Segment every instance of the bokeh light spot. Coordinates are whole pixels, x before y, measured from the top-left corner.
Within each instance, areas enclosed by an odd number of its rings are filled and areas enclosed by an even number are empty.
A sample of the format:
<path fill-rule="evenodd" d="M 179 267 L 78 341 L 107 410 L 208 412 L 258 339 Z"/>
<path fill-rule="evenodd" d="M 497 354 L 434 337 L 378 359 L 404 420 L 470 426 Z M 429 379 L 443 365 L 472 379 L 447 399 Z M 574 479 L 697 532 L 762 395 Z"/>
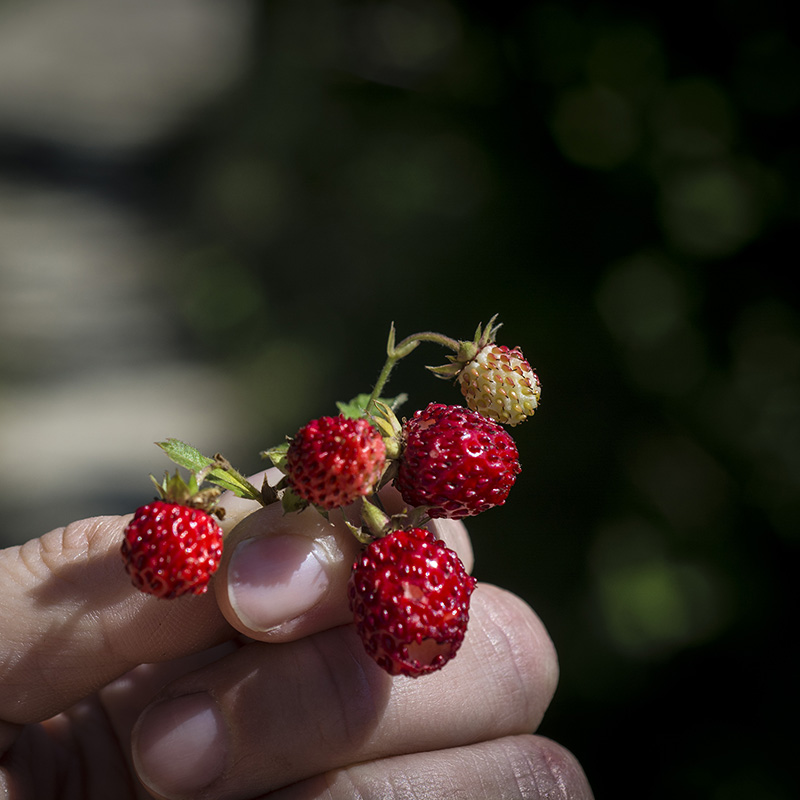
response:
<path fill-rule="evenodd" d="M 656 253 L 642 252 L 609 267 L 597 291 L 597 304 L 602 317 L 611 332 L 627 346 L 639 347 L 656 342 L 678 326 L 686 315 L 689 301 L 685 289 L 664 257 Z"/>
<path fill-rule="evenodd" d="M 760 227 L 761 210 L 756 186 L 742 172 L 727 164 L 716 164 L 680 172 L 665 179 L 662 188 L 660 216 L 665 231 L 676 247 L 688 254 L 701 257 L 719 257 L 732 254 L 756 235 Z"/>
<path fill-rule="evenodd" d="M 594 546 L 593 558 L 598 606 L 610 645 L 627 656 L 648 659 L 664 658 L 685 647 L 714 637 L 723 627 L 728 616 L 728 603 L 723 581 L 710 565 L 673 558 L 667 552 L 659 535 L 643 520 L 631 519 L 610 526 L 599 533 Z"/>
<path fill-rule="evenodd" d="M 670 157 L 695 158 L 718 156 L 728 152 L 736 135 L 737 124 L 728 97 L 718 85 L 706 78 L 691 78 L 669 84 L 655 104 L 650 120 L 657 158 Z"/>
<path fill-rule="evenodd" d="M 358 11 L 358 41 L 356 70 L 369 79 L 391 84 L 404 85 L 437 69 L 443 64 L 460 38 L 460 19 L 450 4 L 441 0 L 431 0 L 420 2 L 405 0 L 405 2 L 383 2 L 366 5 Z"/>

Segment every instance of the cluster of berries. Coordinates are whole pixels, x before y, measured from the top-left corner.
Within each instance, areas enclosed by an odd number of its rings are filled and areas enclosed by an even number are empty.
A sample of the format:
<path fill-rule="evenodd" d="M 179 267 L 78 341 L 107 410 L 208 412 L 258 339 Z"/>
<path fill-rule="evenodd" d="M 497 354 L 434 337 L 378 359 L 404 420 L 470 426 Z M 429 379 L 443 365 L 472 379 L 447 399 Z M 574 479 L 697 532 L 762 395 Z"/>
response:
<path fill-rule="evenodd" d="M 416 677 L 439 669 L 456 654 L 464 638 L 474 581 L 456 554 L 424 526 L 433 518 L 467 518 L 504 503 L 521 469 L 516 444 L 503 425 L 516 426 L 534 413 L 540 400 L 540 382 L 520 350 L 496 344 L 494 317 L 486 327 L 479 326 L 473 339 L 461 342 L 434 332 L 417 333 L 396 344 L 392 325 L 385 364 L 372 393 L 339 405 L 340 414 L 312 420 L 281 445 L 262 452 L 283 474 L 279 483 L 256 488 L 220 455 L 209 458 L 175 438 L 159 444 L 175 463 L 191 470 L 188 484 L 177 473 L 158 485 L 160 498 L 138 509 L 126 529 L 122 550 L 126 570 L 137 588 L 164 599 L 204 591 L 222 556 L 222 530 L 214 517 L 225 514 L 216 501 L 225 488 L 264 505 L 280 501 L 288 514 L 313 506 L 322 514 L 360 502 L 362 526 L 347 525 L 363 546 L 348 583 L 349 601 L 357 630 L 368 653 L 386 672 Z M 394 413 L 402 398 L 381 399 L 381 393 L 395 364 L 424 341 L 439 343 L 453 351 L 446 365 L 428 368 L 437 376 L 458 381 L 467 406 L 432 403 L 402 421 Z M 409 507 L 400 515 L 389 516 L 381 506 L 378 490 L 391 482 Z"/>

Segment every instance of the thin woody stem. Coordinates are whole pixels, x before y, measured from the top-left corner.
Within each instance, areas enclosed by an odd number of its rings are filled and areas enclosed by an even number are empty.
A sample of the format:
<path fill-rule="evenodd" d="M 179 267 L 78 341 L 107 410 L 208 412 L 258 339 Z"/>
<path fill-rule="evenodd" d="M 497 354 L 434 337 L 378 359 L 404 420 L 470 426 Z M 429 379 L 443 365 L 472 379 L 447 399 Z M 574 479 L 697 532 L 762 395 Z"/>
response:
<path fill-rule="evenodd" d="M 379 375 L 368 402 L 366 406 L 367 413 L 373 413 L 377 410 L 375 406 L 375 402 L 380 395 L 385 385 L 394 366 L 400 358 L 388 356 Z"/>
<path fill-rule="evenodd" d="M 389 344 L 387 348 L 387 358 L 381 370 L 366 407 L 367 413 L 372 413 L 376 410 L 375 402 L 380 396 L 396 363 L 415 349 L 420 342 L 427 341 L 439 344 L 456 352 L 460 349 L 460 343 L 456 340 L 439 333 L 428 331 L 417 333 L 407 337 L 395 346 L 394 341 L 394 329 L 392 328 Z"/>
<path fill-rule="evenodd" d="M 400 350 L 409 345 L 415 342 L 429 341 L 437 343 L 442 345 L 457 352 L 460 347 L 459 341 L 439 333 L 428 331 L 417 333 L 412 335 L 403 340 L 398 344 L 396 349 Z"/>

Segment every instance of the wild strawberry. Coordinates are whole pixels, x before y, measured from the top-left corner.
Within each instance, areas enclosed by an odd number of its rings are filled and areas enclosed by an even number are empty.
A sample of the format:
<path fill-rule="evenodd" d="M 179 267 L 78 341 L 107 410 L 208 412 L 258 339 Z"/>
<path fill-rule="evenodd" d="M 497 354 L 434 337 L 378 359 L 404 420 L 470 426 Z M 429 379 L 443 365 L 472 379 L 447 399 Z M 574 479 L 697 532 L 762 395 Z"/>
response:
<path fill-rule="evenodd" d="M 188 593 L 201 594 L 206 591 L 209 579 L 219 566 L 222 553 L 222 530 L 212 516 L 204 510 L 165 500 L 156 500 L 137 509 L 133 518 L 126 528 L 122 548 L 122 554 L 126 570 L 135 586 L 142 591 L 163 598 L 174 598 Z"/>
<path fill-rule="evenodd" d="M 501 325 L 494 325 L 495 315 L 486 327 L 478 326 L 473 340 L 457 341 L 435 334 L 422 334 L 456 351 L 453 355 L 448 356 L 449 364 L 427 368 L 442 379 L 457 378 L 464 396 L 470 409 L 498 422 L 514 426 L 522 422 L 534 413 L 538 405 L 541 393 L 540 381 L 518 347 L 513 349 L 495 344 L 495 336 Z"/>
<path fill-rule="evenodd" d="M 348 585 L 349 603 L 358 633 L 368 654 L 389 674 L 417 677 L 440 669 L 455 656 L 463 641 L 467 625 L 470 598 L 475 586 L 475 579 L 468 575 L 458 555 L 426 529 L 412 528 L 391 533 L 371 543 L 355 562 Z"/>
<path fill-rule="evenodd" d="M 510 349 L 503 345 L 487 344 L 462 368 L 457 377 L 468 406 L 473 410 L 498 422 L 515 426 L 534 414 L 538 406 L 541 393 L 540 381 L 519 348 Z"/>
<path fill-rule="evenodd" d="M 521 469 L 516 445 L 511 437 L 500 425 L 465 407 L 431 403 L 405 423 L 403 430 L 404 445 L 395 479 L 395 485 L 406 502 L 414 506 L 427 506 L 430 517 L 460 518 L 478 514 L 492 507 L 503 504 Z"/>
<path fill-rule="evenodd" d="M 286 456 L 285 468 L 289 483 L 296 494 L 313 504 L 327 510 L 346 505 L 371 492 L 381 475 L 386 461 L 386 448 L 380 432 L 364 418 L 350 418 L 340 415 L 313 420 L 299 430 L 290 443 Z"/>

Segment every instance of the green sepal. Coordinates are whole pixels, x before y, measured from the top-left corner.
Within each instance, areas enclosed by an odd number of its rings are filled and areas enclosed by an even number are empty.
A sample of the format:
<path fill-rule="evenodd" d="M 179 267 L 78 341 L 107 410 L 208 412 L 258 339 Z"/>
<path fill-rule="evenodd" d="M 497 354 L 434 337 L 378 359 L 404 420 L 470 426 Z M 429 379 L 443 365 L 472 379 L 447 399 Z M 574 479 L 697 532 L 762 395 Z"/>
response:
<path fill-rule="evenodd" d="M 382 431 L 387 439 L 395 439 L 399 440 L 402 430 L 402 425 L 394 412 L 394 408 L 383 401 L 379 399 L 373 402 L 377 411 L 369 416 L 374 425 Z"/>
<path fill-rule="evenodd" d="M 282 493 L 281 500 L 282 507 L 285 513 L 289 513 L 303 510 L 309 505 L 308 501 L 298 495 L 288 486 Z"/>
<path fill-rule="evenodd" d="M 275 467 L 285 474 L 286 472 L 286 466 L 287 454 L 289 446 L 289 441 L 260 452 L 260 457 L 264 459 L 269 459 Z"/>
<path fill-rule="evenodd" d="M 454 363 L 435 367 L 431 366 L 426 366 L 426 369 L 438 377 L 445 380 L 455 378 L 463 368 L 463 364 L 457 361 Z"/>
<path fill-rule="evenodd" d="M 379 428 L 382 433 L 385 437 L 391 437 L 395 433 L 392 425 L 389 421 L 380 417 L 372 417 L 371 420 L 375 426 Z"/>
<path fill-rule="evenodd" d="M 215 507 L 222 490 L 216 486 L 201 488 L 202 480 L 198 481 L 197 473 L 190 471 L 188 483 L 181 475 L 177 469 L 173 475 L 166 471 L 163 479 L 160 483 L 152 474 L 150 478 L 158 491 L 160 498 L 166 501 L 200 509 L 208 513 L 217 515 L 221 520 L 224 516 L 224 509 Z"/>
<path fill-rule="evenodd" d="M 372 534 L 373 538 L 379 538 L 385 536 L 391 529 L 391 519 L 384 511 L 365 497 L 362 499 L 361 512 L 361 517 L 368 532 Z"/>
<path fill-rule="evenodd" d="M 497 332 L 503 323 L 495 325 L 495 321 L 498 315 L 494 314 L 485 327 L 481 323 L 477 327 L 473 340 L 464 340 L 457 342 L 456 354 L 447 356 L 449 364 L 438 366 L 429 366 L 425 368 L 438 377 L 445 380 L 457 377 L 468 362 L 472 361 L 481 349 L 487 345 L 494 342 Z"/>
<path fill-rule="evenodd" d="M 261 489 L 262 503 L 266 506 L 271 504 L 280 500 L 279 485 L 273 486 L 269 484 L 267 475 L 265 474 Z"/>
<path fill-rule="evenodd" d="M 188 483 L 176 469 L 174 476 L 170 474 L 169 471 L 165 471 L 164 477 L 160 483 L 151 473 L 150 479 L 158 491 L 160 497 L 171 502 L 183 503 L 187 502 L 190 497 L 197 494 L 199 488 L 196 477 L 194 472 L 191 472 Z"/>
<path fill-rule="evenodd" d="M 498 331 L 502 327 L 502 323 L 494 324 L 499 314 L 494 314 L 484 328 L 480 323 L 477 327 L 473 340 L 473 344 L 479 349 L 486 345 L 494 342 Z"/>
<path fill-rule="evenodd" d="M 362 544 L 368 544 L 375 540 L 376 537 L 364 529 L 354 525 L 345 519 L 344 524 L 354 537 Z"/>
<path fill-rule="evenodd" d="M 402 513 L 392 516 L 392 527 L 399 528 L 424 527 L 431 519 L 428 513 L 429 507 L 425 506 L 418 506 L 410 510 L 406 509 Z"/>

